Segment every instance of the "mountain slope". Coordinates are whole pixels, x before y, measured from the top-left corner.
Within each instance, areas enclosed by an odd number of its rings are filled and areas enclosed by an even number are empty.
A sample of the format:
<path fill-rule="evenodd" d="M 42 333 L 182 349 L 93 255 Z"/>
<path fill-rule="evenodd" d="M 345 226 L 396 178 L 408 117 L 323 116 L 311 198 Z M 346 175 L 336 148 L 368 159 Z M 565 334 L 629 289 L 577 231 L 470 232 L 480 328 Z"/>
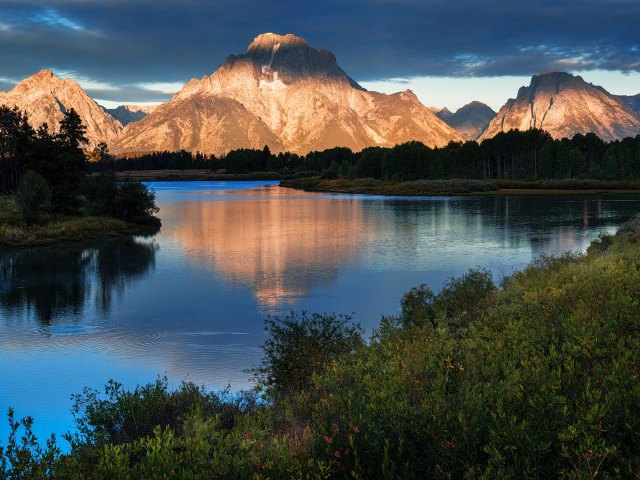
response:
<path fill-rule="evenodd" d="M 532 128 L 540 128 L 546 130 L 555 138 L 571 137 L 576 134 L 593 132 L 603 139 L 609 141 L 635 135 L 640 133 L 640 119 L 630 106 L 619 98 L 610 94 L 604 89 L 586 82 L 581 77 L 561 72 L 553 72 L 533 76 L 529 86 L 520 88 L 516 99 L 509 99 L 491 122 L 481 139 L 490 138 L 500 132 L 512 129 L 525 130 Z"/>
<path fill-rule="evenodd" d="M 171 100 L 138 122 L 127 125 L 113 150 L 119 152 L 172 149 L 177 144 L 192 151 L 197 146 L 205 152 L 221 155 L 233 148 L 247 147 L 260 148 L 266 144 L 274 152 L 285 150 L 301 153 L 340 146 L 357 150 L 374 145 L 392 145 L 411 140 L 419 140 L 430 146 L 442 146 L 460 139 L 456 132 L 423 106 L 411 91 L 388 95 L 365 91 L 339 67 L 333 54 L 325 49 L 317 50 L 309 46 L 304 39 L 291 35 L 262 34 L 254 40 L 243 55 L 232 55 L 210 76 L 191 80 Z M 237 132 L 233 127 L 231 110 L 239 114 L 242 128 L 251 125 L 251 131 Z"/>
<path fill-rule="evenodd" d="M 640 94 L 630 96 L 622 95 L 617 96 L 624 101 L 626 103 L 631 106 L 631 107 L 636 113 L 636 114 L 640 115 Z"/>
<path fill-rule="evenodd" d="M 37 129 L 43 122 L 48 124 L 50 131 L 57 132 L 59 123 L 64 117 L 63 112 L 73 108 L 77 111 L 86 127 L 86 135 L 91 146 L 101 142 L 113 142 L 123 126 L 107 113 L 92 99 L 85 92 L 77 83 L 69 79 L 60 79 L 49 70 L 43 70 L 22 81 L 7 93 L 0 92 L 0 104 L 17 107 L 28 114 L 31 125 Z"/>
<path fill-rule="evenodd" d="M 140 120 L 145 117 L 155 109 L 156 105 L 145 106 L 131 105 L 121 105 L 113 109 L 103 108 L 107 113 L 117 120 L 124 126 L 130 123 Z"/>
<path fill-rule="evenodd" d="M 439 111 L 436 115 L 456 130 L 461 137 L 465 140 L 477 140 L 489 125 L 492 119 L 496 116 L 496 112 L 492 110 L 489 106 L 481 102 L 474 101 L 463 106 L 454 113 L 450 112 L 446 107 Z"/>

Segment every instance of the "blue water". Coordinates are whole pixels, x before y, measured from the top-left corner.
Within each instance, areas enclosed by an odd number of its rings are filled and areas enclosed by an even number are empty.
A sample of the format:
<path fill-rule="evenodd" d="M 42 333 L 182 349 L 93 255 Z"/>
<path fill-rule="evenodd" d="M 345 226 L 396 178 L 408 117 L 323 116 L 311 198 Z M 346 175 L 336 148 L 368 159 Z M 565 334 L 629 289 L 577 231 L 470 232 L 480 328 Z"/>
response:
<path fill-rule="evenodd" d="M 84 386 L 99 388 L 113 377 L 129 388 L 166 374 L 173 385 L 187 379 L 211 388 L 251 388 L 249 369 L 260 361 L 264 316 L 296 311 L 351 313 L 368 330 L 376 326 L 381 314 L 397 313 L 402 293 L 422 282 L 437 290 L 446 278 L 478 265 L 487 268 L 498 278 L 520 268 L 539 255 L 582 250 L 601 233 L 609 233 L 639 210 L 639 197 L 605 196 L 386 197 L 315 194 L 280 188 L 273 182 L 153 182 L 164 226 L 155 236 L 117 239 L 13 252 L 0 252 L 0 413 L 14 405 L 18 416 L 34 415 L 36 433 L 41 437 L 73 428 L 70 394 L 81 392 Z M 7 438 L 7 422 L 0 422 L 0 441 Z"/>

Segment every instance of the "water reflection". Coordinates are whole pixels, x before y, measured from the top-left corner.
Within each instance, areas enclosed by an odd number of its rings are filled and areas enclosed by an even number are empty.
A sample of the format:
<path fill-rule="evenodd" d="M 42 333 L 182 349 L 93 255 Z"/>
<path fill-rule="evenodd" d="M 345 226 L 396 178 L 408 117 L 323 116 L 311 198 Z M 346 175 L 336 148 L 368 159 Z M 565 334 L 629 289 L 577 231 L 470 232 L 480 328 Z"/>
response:
<path fill-rule="evenodd" d="M 43 326 L 50 326 L 58 317 L 82 322 L 81 312 L 87 301 L 91 301 L 106 315 L 109 311 L 113 296 L 122 293 L 128 284 L 145 276 L 155 266 L 157 243 L 128 237 L 80 246 L 59 246 L 43 249 L 19 251 L 0 255 L 0 312 L 5 319 L 17 319 L 25 315 L 34 317 Z"/>
<path fill-rule="evenodd" d="M 173 238 L 181 242 L 191 264 L 204 265 L 217 272 L 233 284 L 251 287 L 263 314 L 294 307 L 300 298 L 308 294 L 312 288 L 335 283 L 339 270 L 357 262 L 361 251 L 376 238 L 376 221 L 364 216 L 362 201 L 357 199 L 343 200 L 305 196 L 283 197 L 270 191 L 254 201 L 249 201 L 245 198 L 206 202 L 189 202 L 181 205 L 179 221 L 171 230 Z M 249 198 L 257 196 L 254 190 Z"/>
<path fill-rule="evenodd" d="M 599 233 L 610 232 L 638 211 L 638 197 L 575 196 L 389 198 L 366 196 L 307 194 L 264 183 L 168 182 L 155 184 L 163 228 L 154 238 L 129 238 L 0 254 L 0 413 L 12 405 L 20 408 L 19 415 L 35 415 L 40 436 L 71 427 L 69 395 L 87 385 L 100 388 L 111 376 L 131 387 L 165 372 L 174 383 L 186 378 L 213 388 L 248 388 L 251 384 L 246 370 L 260 362 L 264 314 L 298 310 L 352 313 L 367 331 L 377 326 L 381 314 L 396 314 L 402 294 L 419 283 L 427 283 L 436 291 L 446 278 L 479 264 L 498 276 L 523 266 L 538 255 L 584 249 Z M 7 430 L 0 421 L 0 442 Z"/>

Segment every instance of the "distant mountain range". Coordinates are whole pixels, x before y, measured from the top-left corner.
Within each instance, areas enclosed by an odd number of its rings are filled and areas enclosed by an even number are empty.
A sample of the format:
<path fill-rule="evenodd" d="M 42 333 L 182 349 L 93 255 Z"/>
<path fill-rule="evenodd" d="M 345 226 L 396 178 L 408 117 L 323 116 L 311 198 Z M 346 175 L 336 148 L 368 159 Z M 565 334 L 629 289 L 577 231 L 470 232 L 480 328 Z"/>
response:
<path fill-rule="evenodd" d="M 341 146 L 357 151 L 369 146 L 386 146 L 416 140 L 430 146 L 445 146 L 449 141 L 482 140 L 511 129 L 542 128 L 558 139 L 592 131 L 607 141 L 640 134 L 640 96 L 616 96 L 571 74 L 554 72 L 533 76 L 530 85 L 519 89 L 516 98 L 508 100 L 497 114 L 482 102 L 471 102 L 455 112 L 425 107 L 410 90 L 390 95 L 365 90 L 340 68 L 333 53 L 325 49 L 315 50 L 301 37 L 268 33 L 257 36 L 244 54 L 229 56 L 212 75 L 189 81 L 170 101 L 158 106 L 124 105 L 114 109 L 102 108 L 71 79 L 60 79 L 46 69 L 24 80 L 7 93 L 0 92 L 0 104 L 15 105 L 27 112 L 34 127 L 46 122 L 54 132 L 67 109 L 75 108 L 87 126 L 87 136 L 92 146 L 104 140 L 115 154 L 179 149 L 222 155 L 233 149 L 269 147 L 273 152 L 288 151 L 301 153 Z"/>
<path fill-rule="evenodd" d="M 124 126 L 130 123 L 141 120 L 154 110 L 158 106 L 154 105 L 150 106 L 126 105 L 122 105 L 112 109 L 103 108 L 103 109 Z"/>
<path fill-rule="evenodd" d="M 473 101 L 457 110 L 455 113 L 450 112 L 446 107 L 436 113 L 437 116 L 455 129 L 464 140 L 477 140 L 486 129 L 496 114 L 490 107 L 481 102 Z"/>

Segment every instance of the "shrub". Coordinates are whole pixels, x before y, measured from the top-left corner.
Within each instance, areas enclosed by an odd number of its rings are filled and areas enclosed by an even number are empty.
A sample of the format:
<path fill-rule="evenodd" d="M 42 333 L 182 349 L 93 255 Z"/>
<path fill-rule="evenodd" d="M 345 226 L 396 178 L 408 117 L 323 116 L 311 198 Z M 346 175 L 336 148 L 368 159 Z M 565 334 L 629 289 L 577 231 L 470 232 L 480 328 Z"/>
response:
<path fill-rule="evenodd" d="M 300 315 L 292 313 L 284 318 L 266 318 L 265 324 L 269 337 L 263 345 L 264 357 L 260 366 L 252 371 L 257 381 L 266 388 L 268 393 L 277 400 L 300 391 L 310 384 L 311 376 L 327 367 L 331 361 L 358 348 L 363 345 L 362 330 L 358 324 L 353 324 L 351 316 L 313 313 L 310 317 L 304 311 Z"/>
<path fill-rule="evenodd" d="M 18 421 L 14 417 L 14 411 L 10 408 L 8 412 L 9 434 L 6 446 L 0 445 L 0 478 L 8 480 L 29 479 L 54 479 L 53 472 L 60 453 L 53 434 L 47 442 L 44 450 L 32 430 L 33 420 L 30 416 Z M 18 438 L 20 427 L 23 427 L 23 432 Z"/>
<path fill-rule="evenodd" d="M 159 210 L 155 202 L 155 193 L 141 182 L 128 181 L 122 183 L 118 186 L 116 195 L 113 202 L 113 213 L 115 217 L 125 220 L 131 220 L 137 217 L 153 215 Z"/>
<path fill-rule="evenodd" d="M 28 171 L 22 178 L 19 183 L 16 193 L 16 200 L 21 218 L 28 225 L 32 225 L 37 222 L 42 213 L 47 212 L 51 205 L 51 191 L 45 178 L 38 174 L 32 171 Z"/>
<path fill-rule="evenodd" d="M 236 417 L 256 409 L 255 395 L 248 393 L 241 393 L 234 397 L 225 392 L 216 393 L 208 392 L 190 382 L 183 382 L 177 391 L 169 389 L 167 378 L 158 378 L 155 382 L 142 386 L 138 386 L 132 391 L 125 390 L 121 384 L 112 380 L 105 386 L 103 397 L 97 390 L 85 388 L 82 394 L 73 395 L 74 403 L 72 410 L 78 429 L 75 435 L 67 435 L 67 439 L 76 445 L 85 444 L 110 444 L 115 445 L 131 441 L 151 435 L 156 427 L 169 428 L 177 434 L 181 435 L 184 420 L 191 414 L 196 412 L 207 417 L 219 416 L 219 425 L 228 429 L 233 427 Z"/>
<path fill-rule="evenodd" d="M 491 274 L 485 269 L 477 268 L 469 270 L 460 277 L 449 278 L 445 283 L 439 294 L 435 295 L 431 289 L 424 284 L 413 288 L 402 297 L 401 304 L 401 314 L 395 321 L 400 327 L 405 328 L 430 325 L 433 329 L 439 326 L 447 326 L 453 329 L 466 327 L 471 319 L 478 317 L 486 304 L 487 298 L 496 288 L 492 280 Z"/>

